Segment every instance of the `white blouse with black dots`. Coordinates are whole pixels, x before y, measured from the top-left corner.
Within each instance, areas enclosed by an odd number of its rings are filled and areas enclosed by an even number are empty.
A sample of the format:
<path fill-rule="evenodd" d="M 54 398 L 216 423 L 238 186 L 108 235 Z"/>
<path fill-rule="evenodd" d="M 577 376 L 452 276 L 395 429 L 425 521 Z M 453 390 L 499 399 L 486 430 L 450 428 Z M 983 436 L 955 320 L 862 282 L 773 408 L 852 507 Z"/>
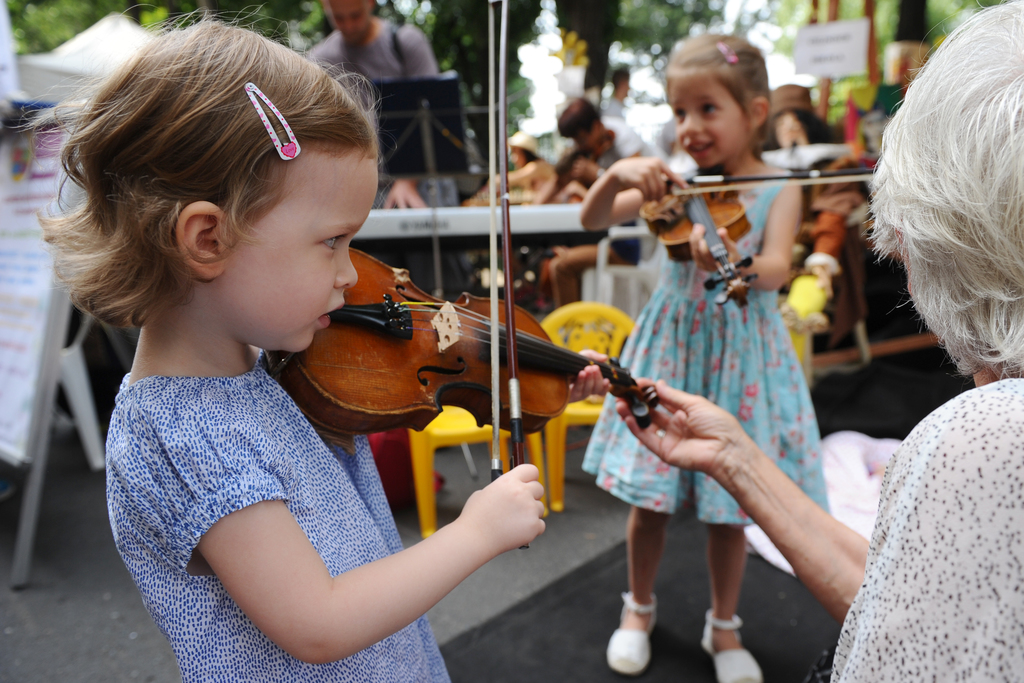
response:
<path fill-rule="evenodd" d="M 876 525 L 871 540 L 865 578 L 844 623 L 836 654 L 833 682 L 1024 681 L 1024 379 L 1007 379 L 960 394 L 924 419 L 898 449 L 886 471 Z"/>

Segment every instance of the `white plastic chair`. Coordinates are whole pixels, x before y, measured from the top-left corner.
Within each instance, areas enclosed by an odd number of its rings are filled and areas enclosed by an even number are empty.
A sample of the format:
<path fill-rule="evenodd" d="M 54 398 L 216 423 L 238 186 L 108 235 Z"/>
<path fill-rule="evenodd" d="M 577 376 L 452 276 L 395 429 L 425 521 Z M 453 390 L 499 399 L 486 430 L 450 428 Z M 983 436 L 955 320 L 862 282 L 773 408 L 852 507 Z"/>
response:
<path fill-rule="evenodd" d="M 609 229 L 608 235 L 598 243 L 598 252 L 595 270 L 595 291 L 593 300 L 619 308 L 635 319 L 657 285 L 661 261 L 664 257 L 665 250 L 659 247 L 657 239 L 646 226 L 617 226 Z M 613 242 L 635 239 L 640 240 L 640 259 L 637 265 L 614 265 L 608 263 L 609 251 Z"/>

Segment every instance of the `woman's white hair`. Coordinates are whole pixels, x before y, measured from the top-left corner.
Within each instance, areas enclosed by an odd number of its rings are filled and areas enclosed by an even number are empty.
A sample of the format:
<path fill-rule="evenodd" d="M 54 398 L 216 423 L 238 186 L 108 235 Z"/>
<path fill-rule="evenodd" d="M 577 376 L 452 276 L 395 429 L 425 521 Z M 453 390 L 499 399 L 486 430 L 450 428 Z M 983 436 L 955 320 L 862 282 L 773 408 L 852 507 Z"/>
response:
<path fill-rule="evenodd" d="M 978 12 L 946 39 L 915 78 L 899 111 L 885 130 L 872 203 L 876 249 L 901 258 L 907 267 L 911 295 L 921 315 L 966 375 L 987 369 L 1002 377 L 1024 375 L 1024 1 L 1016 0 Z"/>

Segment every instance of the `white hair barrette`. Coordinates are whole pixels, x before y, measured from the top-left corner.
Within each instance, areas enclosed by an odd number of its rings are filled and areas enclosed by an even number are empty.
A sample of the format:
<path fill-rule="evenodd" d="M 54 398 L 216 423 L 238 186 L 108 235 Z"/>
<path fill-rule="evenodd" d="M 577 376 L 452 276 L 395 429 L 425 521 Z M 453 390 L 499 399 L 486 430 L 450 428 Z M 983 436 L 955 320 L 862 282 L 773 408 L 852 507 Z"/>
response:
<path fill-rule="evenodd" d="M 254 84 L 250 82 L 245 84 L 244 88 L 264 125 L 280 157 L 286 161 L 296 158 L 301 150 L 299 143 L 288 123 L 280 112 L 267 96 Z M 265 102 L 276 117 L 287 134 L 289 142 L 283 145 L 279 137 L 270 123 L 266 114 L 257 97 Z"/>

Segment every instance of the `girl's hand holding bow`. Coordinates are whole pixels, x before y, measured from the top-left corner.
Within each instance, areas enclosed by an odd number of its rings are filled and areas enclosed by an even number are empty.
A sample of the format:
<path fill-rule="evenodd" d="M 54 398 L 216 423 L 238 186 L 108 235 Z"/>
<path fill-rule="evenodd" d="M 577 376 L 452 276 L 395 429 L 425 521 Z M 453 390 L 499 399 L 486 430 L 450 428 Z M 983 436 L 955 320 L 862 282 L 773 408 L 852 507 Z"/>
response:
<path fill-rule="evenodd" d="M 655 201 L 662 198 L 669 190 L 670 185 L 674 184 L 680 187 L 687 187 L 686 182 L 671 170 L 664 161 L 656 157 L 631 157 L 617 162 L 610 167 L 605 175 L 611 176 L 610 181 L 618 185 L 617 191 L 634 188 L 640 190 L 644 201 Z"/>
<path fill-rule="evenodd" d="M 452 524 L 468 529 L 480 545 L 472 546 L 488 550 L 483 553 L 485 561 L 506 551 L 527 545 L 545 530 L 543 497 L 544 489 L 538 480 L 539 474 L 538 468 L 531 464 L 525 464 L 514 468 L 494 481 L 483 489 L 472 494 L 466 503 L 460 517 Z"/>
<path fill-rule="evenodd" d="M 665 162 L 656 157 L 630 157 L 616 162 L 603 173 L 588 191 L 582 207 L 580 217 L 581 223 L 587 230 L 597 230 L 638 218 L 640 206 L 645 202 L 659 200 L 667 193 L 671 183 L 686 188 L 686 182 L 672 171 Z"/>

